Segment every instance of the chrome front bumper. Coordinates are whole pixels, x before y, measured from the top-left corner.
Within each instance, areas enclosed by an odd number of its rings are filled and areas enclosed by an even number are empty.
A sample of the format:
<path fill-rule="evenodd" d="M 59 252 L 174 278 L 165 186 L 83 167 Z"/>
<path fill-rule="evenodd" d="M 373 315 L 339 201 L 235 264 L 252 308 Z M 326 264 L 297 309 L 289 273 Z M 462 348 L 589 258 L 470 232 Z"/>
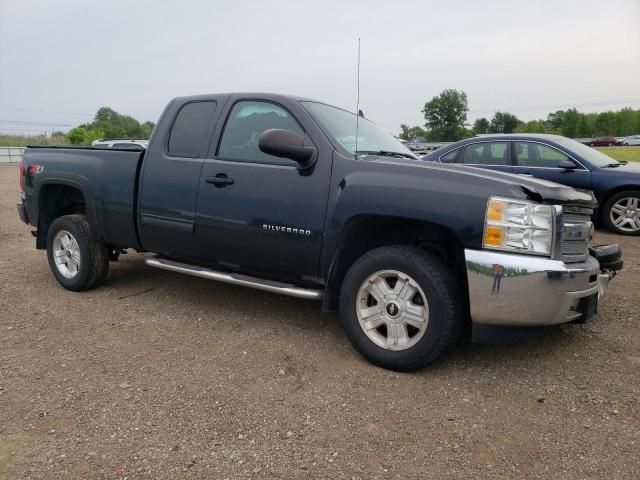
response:
<path fill-rule="evenodd" d="M 585 262 L 566 264 L 562 261 L 528 255 L 509 254 L 480 250 L 465 249 L 465 254 L 469 291 L 471 318 L 474 323 L 489 325 L 534 326 L 559 324 L 576 320 L 590 320 L 596 315 L 598 297 L 602 296 L 612 275 L 608 273 L 601 273 L 600 264 L 594 257 L 589 257 Z"/>

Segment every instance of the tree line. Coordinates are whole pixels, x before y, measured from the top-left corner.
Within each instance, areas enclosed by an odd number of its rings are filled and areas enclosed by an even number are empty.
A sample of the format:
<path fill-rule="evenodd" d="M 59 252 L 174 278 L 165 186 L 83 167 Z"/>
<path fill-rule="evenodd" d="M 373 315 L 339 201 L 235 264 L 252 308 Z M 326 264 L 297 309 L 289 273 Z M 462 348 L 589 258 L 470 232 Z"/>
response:
<path fill-rule="evenodd" d="M 609 111 L 598 113 L 583 113 L 574 108 L 556 111 L 548 114 L 546 119 L 535 120 L 524 122 L 513 113 L 498 111 L 489 119 L 484 117 L 477 119 L 471 124 L 467 124 L 468 100 L 465 92 L 448 88 L 424 104 L 422 111 L 425 119 L 425 126 L 412 126 L 401 124 L 400 138 L 409 141 L 415 140 L 438 141 L 455 141 L 480 134 L 499 133 L 551 133 L 573 138 L 589 138 L 603 136 L 624 136 L 640 134 L 640 111 L 628 107 L 617 111 Z"/>
<path fill-rule="evenodd" d="M 92 141 L 104 138 L 125 138 L 148 139 L 155 126 L 154 122 L 148 121 L 141 123 L 131 116 L 121 114 L 108 107 L 102 107 L 97 112 L 92 122 L 80 125 L 72 129 L 66 134 L 71 144 L 91 144 Z"/>

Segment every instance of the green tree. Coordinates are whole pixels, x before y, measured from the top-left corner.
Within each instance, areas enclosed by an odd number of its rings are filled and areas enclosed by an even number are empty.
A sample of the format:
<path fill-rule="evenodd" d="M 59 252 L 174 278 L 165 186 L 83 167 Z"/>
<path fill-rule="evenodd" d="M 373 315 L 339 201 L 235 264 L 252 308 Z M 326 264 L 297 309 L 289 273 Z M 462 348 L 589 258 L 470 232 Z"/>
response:
<path fill-rule="evenodd" d="M 104 136 L 111 138 L 148 138 L 155 125 L 151 122 L 147 122 L 140 124 L 137 120 L 130 116 L 121 114 L 108 107 L 101 107 L 97 112 L 92 123 L 88 127 L 104 132 Z"/>
<path fill-rule="evenodd" d="M 521 123 L 514 129 L 514 133 L 548 133 L 547 125 L 544 121 L 540 120 L 533 120 L 525 123 Z"/>
<path fill-rule="evenodd" d="M 564 136 L 571 138 L 577 138 L 580 125 L 580 118 L 581 114 L 577 112 L 575 108 L 566 110 L 564 113 L 560 130 L 560 133 Z"/>
<path fill-rule="evenodd" d="M 522 123 L 515 115 L 507 112 L 501 112 L 496 112 L 491 120 L 489 129 L 490 133 L 513 133 L 516 128 Z"/>
<path fill-rule="evenodd" d="M 626 136 L 635 134 L 640 129 L 636 130 L 636 119 L 640 120 L 640 111 L 635 111 L 628 107 L 616 112 L 616 134 L 622 136 Z"/>
<path fill-rule="evenodd" d="M 453 89 L 447 89 L 442 92 L 424 105 L 422 112 L 426 121 L 425 125 L 427 129 L 427 139 L 434 141 L 454 141 L 458 140 L 464 136 L 465 130 L 464 124 L 467 118 L 468 107 L 467 96 L 464 92 Z"/>
<path fill-rule="evenodd" d="M 560 131 L 563 122 L 564 116 L 564 110 L 559 110 L 553 113 L 549 113 L 547 117 L 547 123 L 550 130 L 555 131 Z"/>
<path fill-rule="evenodd" d="M 595 135 L 600 136 L 606 136 L 615 134 L 616 126 L 616 116 L 614 112 L 602 112 L 597 115 L 595 125 Z"/>
<path fill-rule="evenodd" d="M 102 138 L 130 138 L 145 139 L 149 138 L 155 126 L 153 122 L 148 121 L 141 124 L 134 118 L 127 115 L 123 115 L 108 107 L 101 107 L 95 114 L 93 122 L 77 126 L 68 133 L 69 141 L 74 144 L 89 144 L 94 140 Z"/>
<path fill-rule="evenodd" d="M 80 144 L 84 143 L 85 136 L 87 132 L 86 128 L 82 127 L 76 127 L 67 132 L 67 136 L 72 144 Z"/>
<path fill-rule="evenodd" d="M 142 133 L 141 138 L 146 139 L 150 138 L 152 132 L 155 127 L 154 123 L 150 121 L 146 121 L 141 125 Z"/>
<path fill-rule="evenodd" d="M 398 137 L 407 141 L 420 140 L 424 141 L 427 137 L 427 132 L 422 128 L 418 126 L 410 127 L 405 124 L 401 124 L 401 129 L 402 131 Z"/>
<path fill-rule="evenodd" d="M 67 137 L 72 144 L 78 144 L 89 145 L 95 140 L 99 139 L 104 138 L 104 132 L 96 128 L 86 128 L 86 126 L 81 126 L 74 128 L 67 133 Z"/>
<path fill-rule="evenodd" d="M 473 123 L 472 131 L 474 135 L 483 134 L 487 134 L 489 131 L 490 124 L 489 120 L 483 117 L 478 119 Z"/>

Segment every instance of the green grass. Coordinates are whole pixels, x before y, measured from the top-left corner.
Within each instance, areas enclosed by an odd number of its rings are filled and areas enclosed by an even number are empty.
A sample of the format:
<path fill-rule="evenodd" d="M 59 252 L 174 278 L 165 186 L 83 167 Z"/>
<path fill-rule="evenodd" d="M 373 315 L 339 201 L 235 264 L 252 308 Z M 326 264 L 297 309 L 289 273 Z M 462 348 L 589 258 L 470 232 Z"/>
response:
<path fill-rule="evenodd" d="M 49 136 L 45 137 L 44 135 L 31 136 L 15 135 L 10 135 L 0 134 L 0 146 L 23 147 L 29 145 L 65 145 L 70 143 L 66 136 L 61 135 Z"/>
<path fill-rule="evenodd" d="M 624 160 L 632 162 L 640 162 L 640 146 L 629 146 L 627 147 L 597 147 L 596 149 L 605 154 L 617 160 Z"/>

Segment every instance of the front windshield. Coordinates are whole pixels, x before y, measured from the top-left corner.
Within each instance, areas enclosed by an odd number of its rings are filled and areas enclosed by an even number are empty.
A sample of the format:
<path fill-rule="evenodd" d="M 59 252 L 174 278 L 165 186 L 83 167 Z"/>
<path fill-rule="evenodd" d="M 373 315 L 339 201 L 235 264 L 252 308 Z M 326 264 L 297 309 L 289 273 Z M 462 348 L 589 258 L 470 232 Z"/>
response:
<path fill-rule="evenodd" d="M 590 147 L 574 140 L 564 137 L 558 139 L 554 139 L 555 142 L 571 151 L 579 155 L 596 167 L 604 167 L 613 164 L 618 164 L 618 161 L 604 154 L 592 147 Z"/>
<path fill-rule="evenodd" d="M 403 156 L 417 157 L 394 137 L 372 122 L 364 118 L 359 118 L 357 129 L 358 135 L 356 148 L 356 122 L 358 117 L 354 114 L 338 108 L 324 104 L 306 101 L 302 102 L 330 136 L 348 153 L 354 155 L 357 149 L 358 153 L 367 153 L 374 154 L 374 152 L 396 153 Z"/>

